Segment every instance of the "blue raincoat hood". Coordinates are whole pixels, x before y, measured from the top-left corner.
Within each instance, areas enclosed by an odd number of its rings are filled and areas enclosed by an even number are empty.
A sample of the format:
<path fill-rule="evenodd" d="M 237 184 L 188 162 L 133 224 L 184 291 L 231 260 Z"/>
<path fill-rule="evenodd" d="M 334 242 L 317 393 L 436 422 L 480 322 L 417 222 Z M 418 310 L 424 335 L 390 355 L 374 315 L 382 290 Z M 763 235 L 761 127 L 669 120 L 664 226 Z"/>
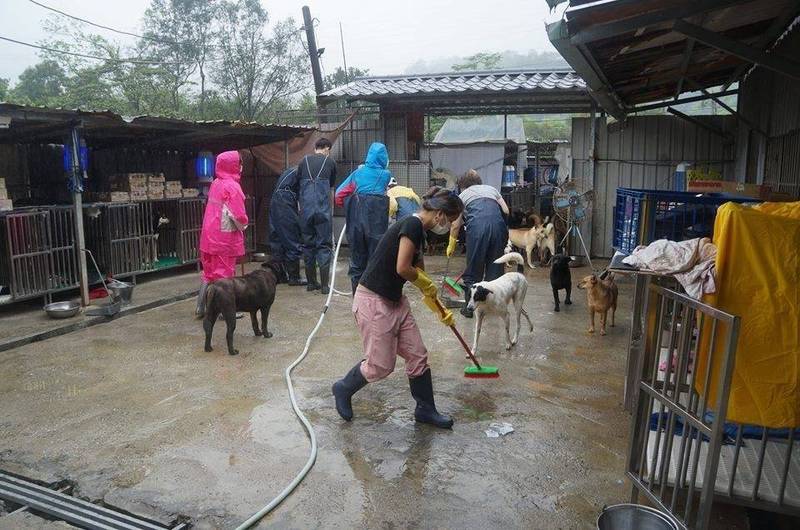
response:
<path fill-rule="evenodd" d="M 378 169 L 387 169 L 389 161 L 388 152 L 386 146 L 382 143 L 376 142 L 371 144 L 365 159 L 365 166 Z"/>

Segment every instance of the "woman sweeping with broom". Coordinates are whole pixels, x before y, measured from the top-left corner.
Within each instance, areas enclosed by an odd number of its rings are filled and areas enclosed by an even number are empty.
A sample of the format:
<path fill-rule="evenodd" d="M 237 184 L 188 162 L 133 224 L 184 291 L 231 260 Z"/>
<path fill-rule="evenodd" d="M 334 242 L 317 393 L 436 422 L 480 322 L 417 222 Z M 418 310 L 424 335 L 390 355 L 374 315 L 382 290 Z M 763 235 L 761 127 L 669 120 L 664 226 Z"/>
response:
<path fill-rule="evenodd" d="M 446 326 L 453 326 L 453 314 L 438 301 L 436 287 L 424 271 L 423 252 L 426 231 L 438 226 L 445 229 L 462 214 L 464 206 L 458 196 L 445 189 L 433 187 L 423 198 L 420 211 L 395 223 L 387 230 L 370 259 L 355 292 L 352 310 L 362 338 L 365 359 L 359 362 L 340 380 L 334 383 L 332 390 L 339 415 L 348 422 L 353 416 L 351 397 L 369 382 L 379 381 L 393 372 L 398 355 L 403 358 L 412 396 L 416 402 L 415 420 L 442 428 L 452 428 L 453 419 L 436 411 L 428 355 L 407 299 L 402 293 L 405 282 L 410 282 L 422 292 L 424 302 Z"/>

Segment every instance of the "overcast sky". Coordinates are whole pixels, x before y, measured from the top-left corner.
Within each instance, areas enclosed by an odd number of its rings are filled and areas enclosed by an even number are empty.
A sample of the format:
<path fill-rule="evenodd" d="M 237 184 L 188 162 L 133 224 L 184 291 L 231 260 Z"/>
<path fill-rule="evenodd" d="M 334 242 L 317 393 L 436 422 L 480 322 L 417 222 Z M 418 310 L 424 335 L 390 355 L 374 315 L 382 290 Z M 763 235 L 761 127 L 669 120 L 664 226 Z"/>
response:
<path fill-rule="evenodd" d="M 343 27 L 348 65 L 369 69 L 372 74 L 400 74 L 420 59 L 469 55 L 482 51 L 553 51 L 544 30 L 544 22 L 554 20 L 544 0 L 405 0 L 398 2 L 371 0 L 275 0 L 261 0 L 273 20 L 292 16 L 302 25 L 301 6 L 309 5 L 313 16 L 320 20 L 317 29 L 318 46 L 327 48 L 323 57 L 323 69 L 329 73 L 342 64 L 342 53 L 339 34 L 339 22 Z M 141 17 L 150 0 L 37 0 L 42 3 L 101 24 L 136 33 L 141 30 Z M 0 36 L 36 43 L 46 37 L 41 24 L 50 12 L 26 0 L 0 0 Z M 0 40 L 0 77 L 15 79 L 26 67 L 38 62 L 37 51 Z M 87 29 L 124 42 L 123 36 L 88 26 Z"/>

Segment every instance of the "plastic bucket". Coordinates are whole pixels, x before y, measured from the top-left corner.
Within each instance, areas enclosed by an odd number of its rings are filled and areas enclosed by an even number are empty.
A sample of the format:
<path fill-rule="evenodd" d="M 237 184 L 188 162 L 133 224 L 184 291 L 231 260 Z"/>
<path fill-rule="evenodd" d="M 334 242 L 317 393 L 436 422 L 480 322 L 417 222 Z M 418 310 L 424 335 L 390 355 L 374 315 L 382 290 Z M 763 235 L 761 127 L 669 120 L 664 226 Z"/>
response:
<path fill-rule="evenodd" d="M 670 517 L 663 513 L 650 507 L 634 504 L 619 504 L 604 508 L 597 521 L 597 530 L 679 530 L 677 523 Z"/>

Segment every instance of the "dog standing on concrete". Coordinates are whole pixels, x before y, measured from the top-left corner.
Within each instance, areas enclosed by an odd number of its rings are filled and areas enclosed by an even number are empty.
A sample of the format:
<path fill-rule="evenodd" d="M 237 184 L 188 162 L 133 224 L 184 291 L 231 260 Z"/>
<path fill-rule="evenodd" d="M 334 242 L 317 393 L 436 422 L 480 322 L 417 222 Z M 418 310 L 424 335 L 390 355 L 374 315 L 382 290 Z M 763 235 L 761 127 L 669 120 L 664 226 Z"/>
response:
<path fill-rule="evenodd" d="M 268 319 L 270 310 L 275 298 L 277 278 L 275 271 L 271 263 L 266 267 L 243 276 L 218 280 L 209 285 L 206 295 L 206 308 L 203 326 L 205 333 L 205 352 L 213 351 L 211 344 L 212 332 L 219 315 L 223 316 L 227 326 L 226 338 L 229 355 L 236 355 L 240 352 L 233 347 L 233 337 L 236 326 L 236 311 L 250 312 L 254 335 L 266 338 L 272 338 L 272 333 L 268 331 Z M 261 311 L 261 329 L 256 314 Z"/>
<path fill-rule="evenodd" d="M 554 301 L 554 311 L 559 313 L 560 309 L 559 290 L 566 290 L 565 305 L 571 305 L 571 273 L 569 265 L 573 258 L 563 254 L 555 254 L 552 259 L 550 274 L 550 281 L 553 293 Z"/>
<path fill-rule="evenodd" d="M 589 333 L 594 333 L 595 329 L 595 313 L 600 313 L 601 335 L 606 335 L 606 328 L 607 312 L 611 309 L 611 327 L 615 327 L 615 313 L 617 306 L 618 290 L 613 278 L 613 274 L 609 274 L 605 279 L 599 279 L 597 275 L 592 275 L 584 277 L 578 285 L 578 288 L 587 290 L 587 303 L 590 314 L 590 324 Z"/>
<path fill-rule="evenodd" d="M 506 351 L 517 343 L 521 326 L 521 316 L 525 316 L 532 333 L 533 325 L 523 306 L 528 286 L 525 276 L 518 272 L 509 272 L 492 281 L 485 281 L 474 284 L 465 293 L 468 308 L 474 311 L 476 317 L 473 343 L 472 348 L 473 354 L 477 355 L 477 347 L 484 317 L 488 314 L 500 316 L 504 320 L 506 336 Z M 513 264 L 521 265 L 525 262 L 519 253 L 513 252 L 496 259 L 493 263 L 506 265 Z M 516 316 L 516 330 L 513 340 L 510 335 L 510 319 L 512 310 Z"/>

